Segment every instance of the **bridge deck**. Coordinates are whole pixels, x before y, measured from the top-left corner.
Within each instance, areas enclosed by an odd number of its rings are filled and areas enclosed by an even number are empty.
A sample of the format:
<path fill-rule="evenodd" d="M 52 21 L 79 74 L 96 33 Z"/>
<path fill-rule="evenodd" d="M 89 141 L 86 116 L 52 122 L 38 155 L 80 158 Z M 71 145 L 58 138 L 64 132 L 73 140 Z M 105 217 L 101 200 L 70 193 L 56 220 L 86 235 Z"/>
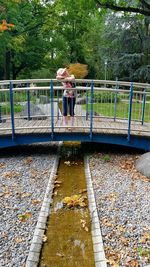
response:
<path fill-rule="evenodd" d="M 92 129 L 93 133 L 114 134 L 120 134 L 127 135 L 128 133 L 128 122 L 124 120 L 120 120 L 114 121 L 113 119 L 107 118 L 100 118 L 96 117 L 98 118 L 93 118 L 93 125 Z M 43 120 L 37 119 L 26 120 L 28 119 L 15 119 L 15 133 L 21 134 L 40 133 L 46 133 L 50 132 L 51 134 L 51 122 L 50 117 L 47 118 Z M 70 131 L 73 132 L 82 132 L 86 133 L 90 132 L 90 119 L 86 120 L 86 117 L 79 117 L 75 118 L 74 126 L 70 126 L 71 123 L 69 119 L 68 121 L 68 125 L 66 127 L 63 123 L 63 121 L 62 117 L 58 119 L 54 117 L 54 132 L 58 132 L 61 133 Z M 143 125 L 139 122 L 132 121 L 131 126 L 131 134 L 133 135 L 144 136 L 148 136 L 149 138 L 150 132 L 150 123 L 145 124 Z M 7 135 L 12 133 L 11 126 L 11 121 L 12 120 L 8 119 L 4 123 L 0 123 L 0 135 Z"/>

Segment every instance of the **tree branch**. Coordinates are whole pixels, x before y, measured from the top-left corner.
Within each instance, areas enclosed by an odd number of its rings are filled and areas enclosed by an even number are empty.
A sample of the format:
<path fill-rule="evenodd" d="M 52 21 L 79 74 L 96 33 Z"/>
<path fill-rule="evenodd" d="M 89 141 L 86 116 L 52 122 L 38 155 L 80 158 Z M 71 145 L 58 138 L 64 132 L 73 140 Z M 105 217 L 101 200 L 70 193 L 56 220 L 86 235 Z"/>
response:
<path fill-rule="evenodd" d="M 143 5 L 144 6 L 148 9 L 150 9 L 150 4 L 146 3 L 148 2 L 144 0 L 140 0 L 140 1 Z"/>
<path fill-rule="evenodd" d="M 150 10 L 147 9 L 146 11 L 144 8 L 142 8 L 126 7 L 114 5 L 112 2 L 112 4 L 110 3 L 101 3 L 101 1 L 99 0 L 95 0 L 95 1 L 99 7 L 113 10 L 118 12 L 120 11 L 129 12 L 138 13 L 146 16 L 150 16 Z M 139 0 L 142 2 L 148 5 L 148 6 L 150 5 L 146 3 L 145 0 Z"/>

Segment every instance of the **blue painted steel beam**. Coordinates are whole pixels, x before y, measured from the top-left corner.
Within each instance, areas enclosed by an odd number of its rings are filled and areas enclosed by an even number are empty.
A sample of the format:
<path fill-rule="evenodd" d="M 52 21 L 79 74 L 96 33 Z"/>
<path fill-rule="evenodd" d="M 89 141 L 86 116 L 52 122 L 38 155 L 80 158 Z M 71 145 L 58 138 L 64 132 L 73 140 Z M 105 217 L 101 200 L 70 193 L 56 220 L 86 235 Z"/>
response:
<path fill-rule="evenodd" d="M 28 120 L 31 120 L 31 116 L 30 107 L 30 92 L 31 91 L 27 90 L 27 99 L 28 113 Z M 29 84 L 25 85 L 28 87 L 29 87 Z"/>
<path fill-rule="evenodd" d="M 0 148 L 22 145 L 40 142 L 62 141 L 72 141 L 91 142 L 102 143 L 118 145 L 141 149 L 146 151 L 150 151 L 150 137 L 134 136 L 130 135 L 130 142 L 128 142 L 126 135 L 100 134 L 93 134 L 92 137 L 92 142 L 89 135 L 89 133 L 71 133 L 73 132 L 65 133 L 59 133 L 55 132 L 55 134 L 52 138 L 51 133 L 39 134 L 41 133 L 35 134 L 17 134 L 15 135 L 15 139 L 13 141 L 11 135 L 5 136 L 0 136 Z"/>
<path fill-rule="evenodd" d="M 53 140 L 54 134 L 54 105 L 53 101 L 54 93 L 53 85 L 53 81 L 51 79 L 50 86 L 50 92 L 51 106 L 51 136 Z"/>
<path fill-rule="evenodd" d="M 10 96 L 10 105 L 11 115 L 11 119 L 12 133 L 12 140 L 14 140 L 15 136 L 15 130 L 14 115 L 14 109 L 13 94 L 13 85 L 11 81 L 10 82 L 9 92 Z"/>
<path fill-rule="evenodd" d="M 130 138 L 131 128 L 131 124 L 132 110 L 132 105 L 133 91 L 133 83 L 131 83 L 130 88 L 130 94 L 129 103 L 128 118 L 128 134 L 127 138 L 128 142 L 130 142 Z"/>
<path fill-rule="evenodd" d="M 90 140 L 92 140 L 92 136 L 93 126 L 93 91 L 94 87 L 93 80 L 91 84 L 90 97 Z"/>
<path fill-rule="evenodd" d="M 142 109 L 142 119 L 141 120 L 143 126 L 144 122 L 145 109 L 146 95 L 146 90 L 145 88 L 143 96 Z"/>

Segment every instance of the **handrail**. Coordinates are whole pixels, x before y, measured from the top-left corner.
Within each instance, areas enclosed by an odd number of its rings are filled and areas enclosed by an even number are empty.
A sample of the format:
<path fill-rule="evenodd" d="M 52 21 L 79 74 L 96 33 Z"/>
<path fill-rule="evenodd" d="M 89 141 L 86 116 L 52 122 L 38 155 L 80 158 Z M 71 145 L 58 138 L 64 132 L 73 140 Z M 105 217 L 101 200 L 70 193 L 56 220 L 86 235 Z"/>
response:
<path fill-rule="evenodd" d="M 83 79 L 76 79 L 76 82 L 79 83 L 92 83 L 93 81 L 93 84 L 116 85 L 116 83 L 120 86 L 126 86 L 130 87 L 130 83 L 132 82 L 121 81 L 117 80 L 117 82 L 112 80 L 101 80 Z M 55 82 L 53 83 L 57 82 L 58 83 L 57 79 L 24 79 L 20 80 L 11 80 L 11 81 L 13 84 L 26 83 L 46 83 L 44 82 L 50 83 L 50 81 Z M 150 89 L 150 84 L 148 83 L 143 83 L 133 82 L 133 87 L 142 88 Z M 10 81 L 10 80 L 1 80 L 0 83 L 0 85 L 9 85 Z"/>

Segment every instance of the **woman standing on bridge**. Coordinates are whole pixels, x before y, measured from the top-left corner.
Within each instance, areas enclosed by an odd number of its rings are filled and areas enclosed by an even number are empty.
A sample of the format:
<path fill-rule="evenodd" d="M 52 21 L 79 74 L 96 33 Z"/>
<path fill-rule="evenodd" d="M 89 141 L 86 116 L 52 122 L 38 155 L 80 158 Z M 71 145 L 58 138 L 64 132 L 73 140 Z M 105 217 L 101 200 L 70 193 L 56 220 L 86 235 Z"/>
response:
<path fill-rule="evenodd" d="M 74 75 L 70 75 L 66 68 L 59 68 L 57 72 L 57 74 L 56 79 L 62 82 L 64 89 L 65 89 L 63 95 L 63 108 L 64 124 L 67 125 L 68 125 L 68 111 L 71 118 L 71 126 L 75 125 L 74 124 L 74 114 L 75 116 L 74 110 L 76 98 L 76 90 L 74 90 L 75 86 L 75 79 Z"/>

